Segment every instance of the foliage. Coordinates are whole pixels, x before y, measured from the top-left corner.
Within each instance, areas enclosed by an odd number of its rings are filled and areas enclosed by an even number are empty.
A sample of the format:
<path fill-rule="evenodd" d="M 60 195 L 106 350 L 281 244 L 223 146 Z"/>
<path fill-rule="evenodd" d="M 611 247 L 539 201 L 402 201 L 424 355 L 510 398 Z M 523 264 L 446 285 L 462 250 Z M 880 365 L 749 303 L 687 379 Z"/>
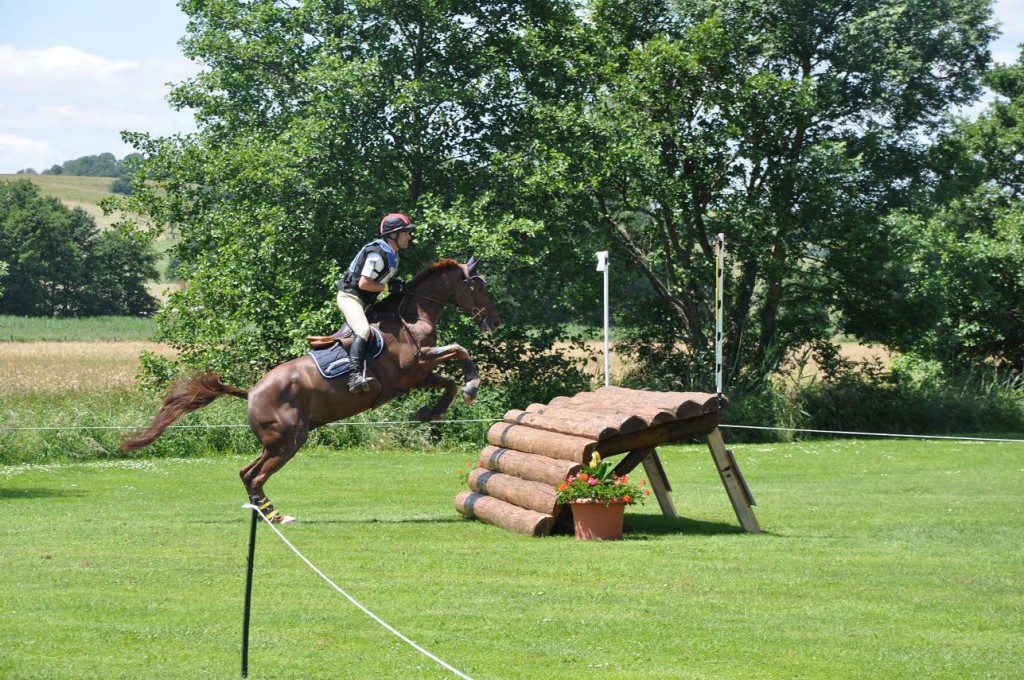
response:
<path fill-rule="evenodd" d="M 976 121 L 961 121 L 955 130 L 944 136 L 934 151 L 938 173 L 935 192 L 937 208 L 919 216 L 902 215 L 893 221 L 899 232 L 913 231 L 919 234 L 905 256 L 913 276 L 908 301 L 919 310 L 925 310 L 929 323 L 925 331 L 891 344 L 898 348 L 936 358 L 956 373 L 971 365 L 992 365 L 1024 371 L 1024 238 L 1024 181 L 1020 161 L 1024 143 L 1024 51 L 1016 64 L 996 67 L 987 79 L 996 96 Z"/>
<path fill-rule="evenodd" d="M 789 351 L 831 337 L 837 329 L 894 346 L 979 359 L 999 346 L 1020 347 L 1012 305 L 1018 289 L 1012 239 L 1004 253 L 948 251 L 929 222 L 931 200 L 954 186 L 938 182 L 933 141 L 951 125 L 944 112 L 975 99 L 989 58 L 986 46 L 995 32 L 987 0 L 886 1 L 708 0 L 693 2 L 594 0 L 587 2 L 373 2 L 192 0 L 181 3 L 191 22 L 182 48 L 204 71 L 173 89 L 171 104 L 196 111 L 197 133 L 160 139 L 138 133 L 125 135 L 144 155 L 125 207 L 180 230 L 182 241 L 172 255 L 187 287 L 173 295 L 160 318 L 160 338 L 176 347 L 181 367 L 215 370 L 244 383 L 298 350 L 303 336 L 337 326 L 331 285 L 383 213 L 401 209 L 423 227 L 401 267 L 414 270 L 433 257 L 473 251 L 488 258 L 488 275 L 506 325 L 549 334 L 562 322 L 594 323 L 599 277 L 593 276 L 592 252 L 611 250 L 617 321 L 632 327 L 660 326 L 651 337 L 631 340 L 643 365 L 635 378 L 709 388 L 714 286 L 712 237 L 726 234 L 725 374 L 729 392 L 770 391 L 771 377 Z M 975 308 L 966 294 L 956 310 L 951 284 L 978 262 L 987 265 L 976 276 L 992 287 Z M 555 357 L 543 383 L 511 386 L 518 399 L 580 378 Z M 524 346 L 514 342 L 482 360 L 484 370 L 510 377 L 508 352 Z M 922 342 L 944 314 L 960 345 Z M 926 257 L 938 256 L 943 278 L 933 278 Z M 453 324 L 455 340 L 468 345 L 467 328 Z M 998 233 L 1013 233 L 1015 213 Z"/>
<path fill-rule="evenodd" d="M 590 500 L 601 502 L 606 506 L 612 502 L 622 503 L 626 505 L 632 505 L 638 502 L 643 502 L 643 494 L 649 494 L 649 489 L 643 489 L 647 480 L 643 480 L 638 484 L 631 484 L 627 475 L 618 476 L 614 472 L 614 463 L 609 460 L 602 460 L 600 454 L 594 453 L 589 464 L 557 486 L 556 502 L 560 504 Z"/>
<path fill-rule="evenodd" d="M 473 252 L 488 259 L 486 271 L 503 317 L 516 321 L 510 303 L 523 288 L 519 274 L 535 264 L 529 252 L 515 252 L 540 226 L 532 215 L 519 217 L 490 171 L 491 159 L 515 137 L 531 91 L 556 86 L 535 68 L 544 65 L 535 48 L 555 41 L 554 31 L 573 18 L 574 3 L 336 3 L 323 1 L 239 3 L 224 1 L 181 3 L 192 22 L 183 44 L 187 56 L 204 64 L 205 72 L 173 89 L 172 104 L 196 110 L 200 129 L 195 135 L 158 139 L 142 134 L 126 135 L 147 157 L 135 176 L 134 192 L 122 205 L 180 230 L 181 242 L 171 254 L 187 287 L 173 294 L 159 317 L 160 339 L 175 346 L 181 366 L 214 370 L 245 383 L 298 350 L 305 334 L 326 332 L 340 324 L 332 284 L 358 248 L 372 237 L 381 214 L 397 210 L 410 214 L 420 227 L 414 247 L 402 255 L 401 270 L 410 274 L 436 256 Z M 456 341 L 469 346 L 466 326 L 452 325 Z M 519 318 L 537 314 L 537 306 L 525 301 Z M 555 322 L 540 318 L 543 333 Z"/>
<path fill-rule="evenodd" d="M 1024 431 L 1024 381 L 1019 374 L 1003 369 L 979 367 L 948 373 L 939 362 L 904 355 L 896 357 L 890 374 L 880 376 L 851 371 L 833 380 L 825 380 L 807 387 L 796 394 L 797 409 L 805 415 L 801 420 L 803 427 L 822 430 L 908 434 L 961 435 L 967 433 L 987 433 L 995 435 Z"/>
<path fill-rule="evenodd" d="M 126 196 L 131 195 L 133 188 L 133 183 L 131 177 L 126 175 L 118 178 L 110 184 L 110 190 L 112 193 L 126 195 Z"/>
<path fill-rule="evenodd" d="M 538 172 L 556 176 L 587 223 L 614 243 L 616 254 L 645 279 L 650 300 L 666 310 L 660 323 L 669 323 L 693 363 L 705 362 L 712 339 L 713 235 L 725 232 L 728 254 L 726 335 L 726 384 L 763 385 L 789 349 L 832 333 L 832 316 L 860 315 L 859 300 L 868 299 L 877 309 L 876 289 L 891 289 L 894 319 L 905 305 L 899 285 L 902 268 L 880 236 L 879 219 L 922 193 L 927 177 L 920 141 L 942 128 L 946 107 L 973 99 L 988 58 L 984 47 L 993 31 L 987 2 L 946 0 L 910 10 L 903 2 L 773 2 L 625 3 L 612 0 L 591 3 L 596 62 L 588 98 L 569 102 L 552 117 L 575 142 L 542 148 Z M 650 301 L 637 318 L 637 326 L 651 311 Z"/>
<path fill-rule="evenodd" d="M 108 152 L 97 155 L 90 155 L 66 161 L 62 164 L 53 166 L 48 170 L 44 170 L 43 174 L 69 175 L 76 176 L 121 177 L 132 165 L 140 159 L 140 155 L 136 153 L 127 155 L 124 159 L 119 160 L 112 154 Z"/>
<path fill-rule="evenodd" d="M 150 248 L 152 236 L 125 222 L 100 233 L 92 217 L 80 208 L 69 209 L 55 198 L 41 195 L 39 188 L 27 178 L 11 182 L 0 182 L 0 260 L 8 262 L 9 270 L 5 283 L 6 293 L 0 301 L 0 313 L 17 315 L 82 316 L 122 314 L 139 315 L 153 313 L 157 301 L 145 290 L 145 282 L 156 278 L 155 257 Z"/>

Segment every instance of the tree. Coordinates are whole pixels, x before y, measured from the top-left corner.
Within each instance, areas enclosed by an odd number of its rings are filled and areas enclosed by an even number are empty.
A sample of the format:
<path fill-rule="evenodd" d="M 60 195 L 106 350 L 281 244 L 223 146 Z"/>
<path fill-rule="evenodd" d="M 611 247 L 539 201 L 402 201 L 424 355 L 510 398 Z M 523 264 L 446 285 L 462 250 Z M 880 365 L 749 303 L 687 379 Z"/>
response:
<path fill-rule="evenodd" d="M 5 282 L 5 295 L 0 300 L 0 313 L 33 316 L 85 316 L 103 314 L 147 314 L 155 311 L 156 301 L 145 291 L 144 282 L 156 278 L 155 255 L 151 250 L 150 238 L 126 225 L 101 233 L 90 215 L 80 208 L 68 209 L 57 198 L 41 196 L 39 188 L 28 179 L 0 183 L 0 260 L 8 263 L 8 276 Z"/>
<path fill-rule="evenodd" d="M 920 285 L 940 311 L 933 328 L 905 343 L 905 347 L 941 361 L 952 369 L 985 362 L 1018 370 L 1024 369 L 1024 216 L 1024 173 L 1020 160 L 1024 151 L 1024 52 L 1014 65 L 995 67 L 986 80 L 997 97 L 975 121 L 963 121 L 937 144 L 939 178 L 934 194 L 938 208 L 913 220 L 905 216 L 900 220 L 923 233 L 925 246 L 912 253 L 909 259 L 920 274 Z"/>
<path fill-rule="evenodd" d="M 183 1 L 191 26 L 183 42 L 186 55 L 204 64 L 205 72 L 172 90 L 172 104 L 196 110 L 199 130 L 194 135 L 157 139 L 140 133 L 125 136 L 148 159 L 137 175 L 130 206 L 162 223 L 178 225 L 182 240 L 174 254 L 189 287 L 173 295 L 160 319 L 162 337 L 176 346 L 182 362 L 249 378 L 298 350 L 306 333 L 321 333 L 339 324 L 332 285 L 358 247 L 371 238 L 384 212 L 408 212 L 422 228 L 416 233 L 420 244 L 403 256 L 402 271 L 412 271 L 436 255 L 465 255 L 470 249 L 488 258 L 492 274 L 514 260 L 522 239 L 539 228 L 535 220 L 518 217 L 501 198 L 491 161 L 515 138 L 531 92 L 556 88 L 559 64 L 543 60 L 535 45 L 558 44 L 561 26 L 575 24 L 574 3 L 470 2 L 448 0 L 388 2 L 307 0 L 296 2 Z M 525 305 L 517 312 L 526 317 L 537 310 Z M 145 175 L 154 178 L 152 187 L 140 182 Z"/>
<path fill-rule="evenodd" d="M 725 232 L 731 264 L 727 272 L 727 381 L 756 386 L 774 371 L 791 348 L 831 335 L 837 326 L 861 332 L 894 324 L 909 331 L 930 320 L 911 313 L 905 269 L 884 233 L 884 215 L 911 204 L 927 190 L 926 140 L 942 129 L 947 108 L 973 100 L 988 59 L 986 46 L 993 33 L 988 3 L 981 0 L 940 0 L 930 3 L 781 0 L 718 0 L 677 4 L 659 1 L 594 0 L 588 13 L 597 61 L 589 96 L 551 115 L 564 125 L 558 138 L 574 140 L 572 146 L 549 145 L 535 156 L 538 175 L 564 189 L 590 227 L 606 235 L 646 282 L 663 311 L 646 306 L 640 319 L 657 317 L 662 358 L 676 365 L 676 380 L 706 385 L 709 358 L 713 308 L 712 238 Z"/>

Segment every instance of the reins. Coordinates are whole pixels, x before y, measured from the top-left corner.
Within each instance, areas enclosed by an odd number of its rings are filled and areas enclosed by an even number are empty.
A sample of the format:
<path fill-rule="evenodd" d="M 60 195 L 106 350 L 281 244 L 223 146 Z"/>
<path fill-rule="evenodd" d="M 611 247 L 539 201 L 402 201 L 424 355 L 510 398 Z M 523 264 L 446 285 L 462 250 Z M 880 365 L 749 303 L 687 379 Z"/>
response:
<path fill-rule="evenodd" d="M 422 350 L 418 340 L 412 331 L 405 317 L 405 308 L 410 299 L 414 297 L 438 304 L 442 307 L 452 307 L 460 310 L 459 303 L 469 290 L 469 285 L 473 278 L 479 278 L 477 275 L 463 279 L 461 289 L 457 295 L 455 302 L 448 302 L 409 290 L 403 293 L 403 298 L 399 305 L 397 315 L 406 331 L 409 335 L 416 349 L 416 356 L 420 355 Z M 479 316 L 485 312 L 484 308 L 473 306 L 469 313 L 470 319 L 476 322 Z"/>

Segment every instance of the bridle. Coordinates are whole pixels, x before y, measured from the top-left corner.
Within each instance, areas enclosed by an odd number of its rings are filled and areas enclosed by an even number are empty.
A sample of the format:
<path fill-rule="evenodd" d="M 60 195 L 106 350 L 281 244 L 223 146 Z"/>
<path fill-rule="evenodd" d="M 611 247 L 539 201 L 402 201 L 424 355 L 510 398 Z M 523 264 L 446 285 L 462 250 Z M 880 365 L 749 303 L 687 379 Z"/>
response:
<path fill-rule="evenodd" d="M 475 281 L 479 281 L 486 288 L 486 281 L 480 275 L 472 275 L 462 280 L 462 286 L 457 295 L 454 302 L 444 301 L 409 290 L 404 293 L 404 298 L 399 307 L 399 315 L 405 324 L 405 317 L 404 313 L 406 304 L 410 298 L 414 297 L 438 304 L 444 307 L 451 307 L 462 310 L 461 301 L 466 294 L 472 292 L 471 284 Z M 485 308 L 473 305 L 467 313 L 472 321 L 478 321 L 478 318 L 486 312 Z"/>
<path fill-rule="evenodd" d="M 420 344 L 405 318 L 405 309 L 408 302 L 411 298 L 417 298 L 438 304 L 442 307 L 451 307 L 462 310 L 461 301 L 466 294 L 472 292 L 471 284 L 475 281 L 482 283 L 486 289 L 486 281 L 480 275 L 470 275 L 463 279 L 461 288 L 457 294 L 454 302 L 445 301 L 408 290 L 404 294 L 398 309 L 398 317 L 413 343 L 416 349 L 415 353 L 418 357 L 422 351 Z M 472 306 L 471 311 L 466 312 L 474 322 L 478 322 L 478 318 L 486 312 L 486 308 Z"/>

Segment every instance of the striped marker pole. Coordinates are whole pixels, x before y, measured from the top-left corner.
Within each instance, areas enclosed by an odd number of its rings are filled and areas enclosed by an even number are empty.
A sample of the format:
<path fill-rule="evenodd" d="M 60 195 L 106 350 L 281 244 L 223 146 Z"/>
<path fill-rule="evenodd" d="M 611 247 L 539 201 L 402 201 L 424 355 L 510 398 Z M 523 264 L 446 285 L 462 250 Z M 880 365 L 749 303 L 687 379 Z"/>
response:
<path fill-rule="evenodd" d="M 716 282 L 715 305 L 715 363 L 716 387 L 719 410 L 721 410 L 723 401 L 723 311 L 724 289 L 724 233 L 718 233 L 716 240 Z"/>

